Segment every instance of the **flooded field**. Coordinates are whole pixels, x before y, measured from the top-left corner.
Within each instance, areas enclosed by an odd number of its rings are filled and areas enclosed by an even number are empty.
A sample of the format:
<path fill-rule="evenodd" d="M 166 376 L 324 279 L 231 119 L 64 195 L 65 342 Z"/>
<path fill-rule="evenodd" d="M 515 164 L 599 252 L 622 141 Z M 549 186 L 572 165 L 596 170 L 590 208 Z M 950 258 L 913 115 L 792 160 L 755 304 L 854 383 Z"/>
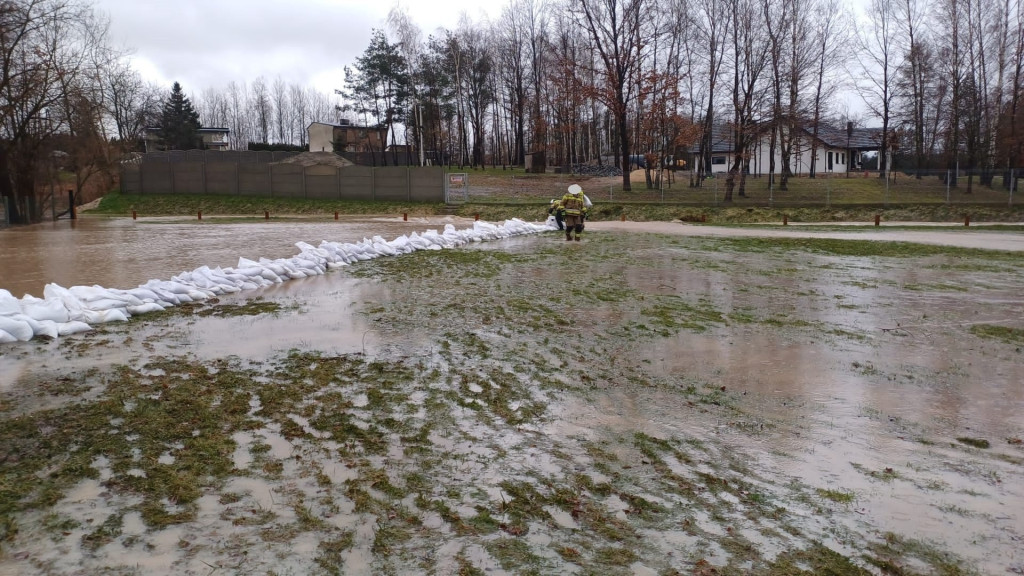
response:
<path fill-rule="evenodd" d="M 567 244 L 553 233 L 368 261 L 312 278 L 97 327 L 92 334 L 0 347 L 0 574 L 826 574 L 1024 574 L 1024 260 L 1019 253 L 799 233 L 798 237 L 748 237 L 674 225 L 594 223 L 583 242 Z M 408 230 L 355 232 L 356 238 L 319 237 L 320 230 L 217 231 L 221 225 L 161 224 L 186 227 L 169 235 L 208 233 L 223 242 L 191 264 L 176 259 L 168 270 L 142 267 L 129 278 L 95 281 L 122 288 L 204 264 L 232 265 L 237 257 L 288 256 L 292 241 L 351 240 L 434 227 L 410 221 Z M 992 233 L 984 244 L 1012 250 L 1020 235 Z M 271 233 L 289 237 L 277 248 Z"/>

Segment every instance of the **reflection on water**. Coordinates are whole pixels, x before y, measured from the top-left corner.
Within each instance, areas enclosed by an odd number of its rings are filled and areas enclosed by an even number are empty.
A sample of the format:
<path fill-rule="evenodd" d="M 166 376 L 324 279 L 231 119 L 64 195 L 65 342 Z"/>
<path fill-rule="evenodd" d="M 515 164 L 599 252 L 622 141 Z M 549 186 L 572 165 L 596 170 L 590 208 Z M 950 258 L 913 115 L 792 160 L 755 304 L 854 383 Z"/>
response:
<path fill-rule="evenodd" d="M 317 246 L 321 241 L 355 242 L 378 235 L 390 240 L 401 235 L 435 229 L 441 231 L 447 222 L 460 229 L 472 227 L 472 220 L 452 217 L 409 218 L 346 217 L 335 221 L 296 220 L 219 223 L 214 220 L 155 219 L 147 220 L 84 218 L 9 229 L 0 232 L 0 287 L 19 297 L 25 294 L 41 297 L 45 285 L 52 282 L 62 286 L 89 285 L 126 289 L 135 287 L 152 279 L 166 280 L 179 273 L 205 266 L 236 267 L 239 257 L 255 260 L 261 257 L 273 259 L 293 256 L 299 252 L 294 243 L 301 241 Z"/>

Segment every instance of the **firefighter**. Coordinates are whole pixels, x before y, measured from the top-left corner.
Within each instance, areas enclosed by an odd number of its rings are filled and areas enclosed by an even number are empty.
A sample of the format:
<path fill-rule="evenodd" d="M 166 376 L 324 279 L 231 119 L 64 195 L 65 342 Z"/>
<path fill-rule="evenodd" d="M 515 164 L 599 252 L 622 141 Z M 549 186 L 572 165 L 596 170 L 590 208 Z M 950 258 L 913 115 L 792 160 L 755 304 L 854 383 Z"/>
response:
<path fill-rule="evenodd" d="M 560 201 L 556 199 L 552 199 L 549 206 L 548 214 L 554 216 L 559 231 L 565 229 L 564 222 L 564 209 Z"/>
<path fill-rule="evenodd" d="M 583 228 L 583 223 L 586 211 L 583 190 L 578 184 L 574 184 L 568 187 L 568 191 L 561 200 L 562 205 L 565 213 L 564 218 L 567 241 L 580 241 Z"/>

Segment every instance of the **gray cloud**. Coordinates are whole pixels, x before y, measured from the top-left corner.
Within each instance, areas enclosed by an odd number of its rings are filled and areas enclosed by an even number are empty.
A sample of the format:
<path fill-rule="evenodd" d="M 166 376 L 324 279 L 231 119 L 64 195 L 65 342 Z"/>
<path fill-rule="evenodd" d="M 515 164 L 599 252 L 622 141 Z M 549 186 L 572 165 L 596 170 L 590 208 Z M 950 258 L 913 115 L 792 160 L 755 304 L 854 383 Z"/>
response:
<path fill-rule="evenodd" d="M 394 4 L 385 0 L 307 0 L 286 2 L 261 0 L 185 0 L 153 2 L 136 0 L 93 0 L 94 8 L 110 18 L 110 43 L 130 50 L 135 67 L 149 80 L 163 84 L 179 81 L 187 93 L 198 93 L 207 88 L 223 88 L 231 81 L 249 83 L 261 76 L 271 83 L 276 78 L 327 91 L 343 82 L 341 67 L 350 64 L 366 49 L 373 28 L 384 28 L 386 16 Z M 484 17 L 476 0 L 420 1 L 406 5 L 412 16 L 427 36 L 439 26 L 456 27 L 460 10 L 465 10 L 480 22 Z M 501 8 L 488 8 L 496 15 Z"/>

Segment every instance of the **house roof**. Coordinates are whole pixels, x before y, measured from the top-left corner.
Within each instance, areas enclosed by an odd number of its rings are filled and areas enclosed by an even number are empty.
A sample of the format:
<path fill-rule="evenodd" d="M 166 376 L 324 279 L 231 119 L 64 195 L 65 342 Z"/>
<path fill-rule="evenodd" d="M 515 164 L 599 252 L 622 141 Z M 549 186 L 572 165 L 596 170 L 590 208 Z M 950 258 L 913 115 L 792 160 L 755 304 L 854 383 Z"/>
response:
<path fill-rule="evenodd" d="M 370 127 L 361 125 L 351 124 L 338 124 L 322 122 L 311 122 L 307 129 L 315 125 L 329 126 L 333 128 L 338 128 L 347 129 L 351 128 L 356 129 L 371 129 Z"/>
<path fill-rule="evenodd" d="M 205 133 L 228 133 L 230 132 L 229 128 L 221 127 L 204 127 L 196 129 L 196 132 L 200 134 Z M 162 128 L 159 126 L 151 126 L 143 128 L 146 132 L 153 133 L 159 132 Z"/>
<path fill-rule="evenodd" d="M 881 128 L 853 128 L 847 141 L 848 135 L 845 129 L 825 124 L 819 124 L 817 137 L 823 143 L 830 147 L 843 149 L 848 148 L 858 150 L 874 150 L 879 148 L 881 137 Z M 810 134 L 812 130 L 804 130 Z"/>
<path fill-rule="evenodd" d="M 846 129 L 822 123 L 818 127 L 817 139 L 828 147 L 840 149 L 849 149 L 862 151 L 879 149 L 882 128 L 853 128 L 848 141 Z M 732 124 L 718 123 L 712 126 L 711 133 L 711 154 L 729 153 L 734 151 L 734 136 Z M 689 152 L 695 154 L 700 152 L 700 142 L 699 140 L 690 147 Z M 809 136 L 813 135 L 813 131 L 806 128 L 802 130 Z M 762 132 L 767 132 L 768 124 L 761 125 Z"/>

